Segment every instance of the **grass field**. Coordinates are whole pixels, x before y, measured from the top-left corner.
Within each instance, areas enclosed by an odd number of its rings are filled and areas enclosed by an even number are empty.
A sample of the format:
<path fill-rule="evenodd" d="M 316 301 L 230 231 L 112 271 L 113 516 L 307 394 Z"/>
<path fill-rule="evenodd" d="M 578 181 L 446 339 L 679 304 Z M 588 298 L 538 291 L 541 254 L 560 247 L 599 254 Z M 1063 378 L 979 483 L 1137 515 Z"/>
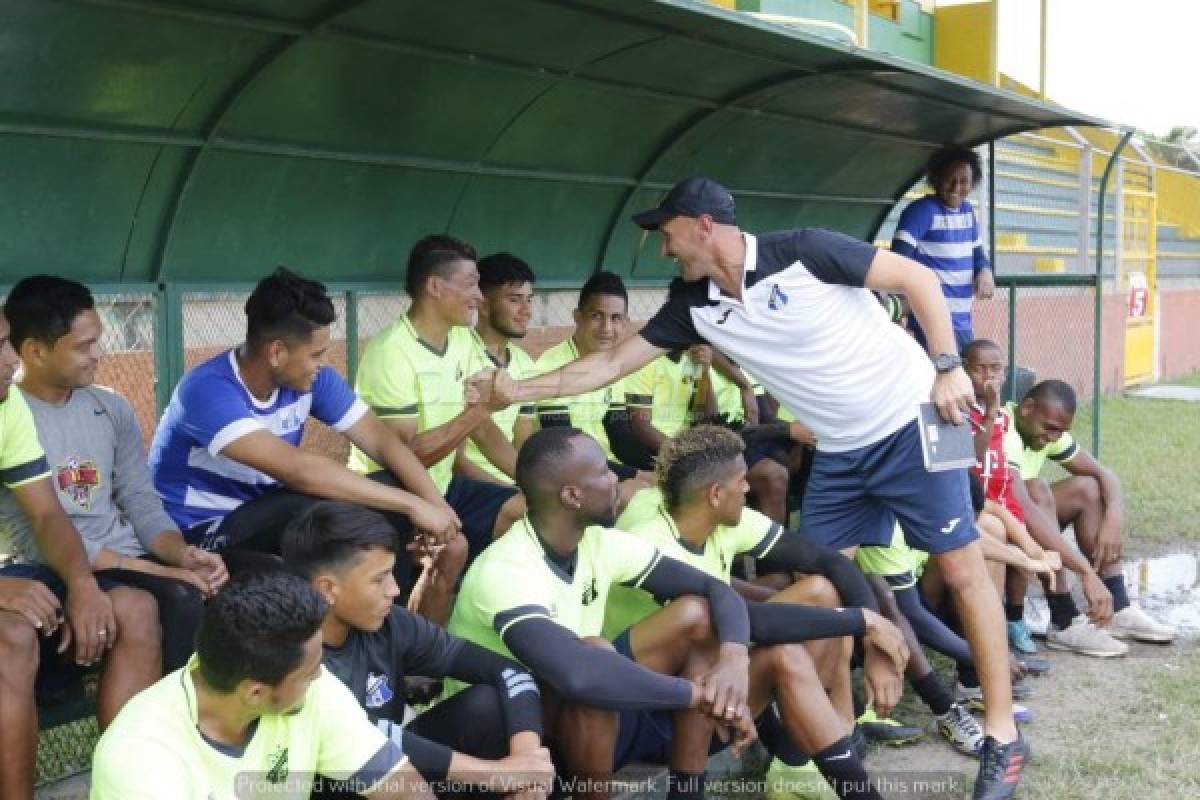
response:
<path fill-rule="evenodd" d="M 1200 544 L 1200 471 L 1194 468 L 1200 458 L 1200 404 L 1171 400 L 1134 399 L 1113 394 L 1101 400 L 1101 461 L 1115 471 L 1123 483 L 1127 518 L 1128 547 L 1132 553 L 1154 552 L 1171 545 Z M 1084 407 L 1077 413 L 1073 431 L 1084 446 L 1091 447 L 1091 407 Z M 1172 384 L 1200 385 L 1200 372 L 1182 380 L 1172 380 Z"/>

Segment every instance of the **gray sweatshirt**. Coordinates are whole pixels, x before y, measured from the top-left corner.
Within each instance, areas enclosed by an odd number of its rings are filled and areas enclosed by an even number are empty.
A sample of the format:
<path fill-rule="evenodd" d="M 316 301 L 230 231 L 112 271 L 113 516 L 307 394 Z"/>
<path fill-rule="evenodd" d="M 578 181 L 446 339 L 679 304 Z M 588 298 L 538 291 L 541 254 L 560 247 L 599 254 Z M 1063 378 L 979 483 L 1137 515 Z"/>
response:
<path fill-rule="evenodd" d="M 52 473 L 50 478 L 61 503 L 82 538 L 90 562 L 105 548 L 129 557 L 144 554 L 157 534 L 178 529 L 165 511 L 150 479 L 139 425 L 127 399 L 98 385 L 74 390 L 64 406 L 50 405 L 24 392 Z M 30 525 L 9 489 L 0 486 L 0 549 L 31 562 L 42 563 Z"/>

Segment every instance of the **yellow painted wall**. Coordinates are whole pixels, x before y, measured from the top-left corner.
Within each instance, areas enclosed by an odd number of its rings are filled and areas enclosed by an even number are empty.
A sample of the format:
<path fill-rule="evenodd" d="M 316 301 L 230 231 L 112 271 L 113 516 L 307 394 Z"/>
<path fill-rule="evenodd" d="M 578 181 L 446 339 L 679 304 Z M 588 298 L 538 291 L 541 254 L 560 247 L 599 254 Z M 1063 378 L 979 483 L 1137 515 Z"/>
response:
<path fill-rule="evenodd" d="M 993 82 L 992 68 L 994 64 L 991 3 L 987 1 L 953 6 L 937 7 L 934 17 L 934 66 L 987 83 Z"/>
<path fill-rule="evenodd" d="M 1166 169 L 1160 169 L 1156 173 L 1157 206 L 1158 218 L 1161 223 L 1178 226 L 1182 235 L 1191 238 L 1200 238 L 1200 178 Z"/>

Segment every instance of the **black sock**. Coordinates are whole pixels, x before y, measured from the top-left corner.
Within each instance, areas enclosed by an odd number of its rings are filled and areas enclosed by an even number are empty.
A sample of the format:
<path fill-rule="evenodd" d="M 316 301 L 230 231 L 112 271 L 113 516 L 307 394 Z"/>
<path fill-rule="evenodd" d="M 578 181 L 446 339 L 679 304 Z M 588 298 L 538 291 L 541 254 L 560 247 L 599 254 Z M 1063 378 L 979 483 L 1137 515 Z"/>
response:
<path fill-rule="evenodd" d="M 932 671 L 917 679 L 912 679 L 910 683 L 919 696 L 936 716 L 945 714 L 953 704 L 953 698 L 950 692 L 941 682 L 936 673 Z"/>
<path fill-rule="evenodd" d="M 958 682 L 963 686 L 967 688 L 977 688 L 980 684 L 976 670 L 973 665 L 968 663 L 957 663 Z"/>
<path fill-rule="evenodd" d="M 797 744 L 792 741 L 779 717 L 773 704 L 756 720 L 756 726 L 760 742 L 769 754 L 790 766 L 797 767 L 802 766 L 810 760 L 808 755 Z"/>
<path fill-rule="evenodd" d="M 1109 590 L 1113 598 L 1113 608 L 1114 612 L 1120 611 L 1129 606 L 1130 604 L 1128 597 L 1123 573 L 1106 577 L 1101 580 Z"/>
<path fill-rule="evenodd" d="M 822 751 L 814 755 L 812 759 L 820 772 L 838 796 L 844 800 L 883 800 L 877 789 L 872 784 L 861 761 L 855 753 L 849 737 L 843 737 Z"/>
<path fill-rule="evenodd" d="M 1062 592 L 1060 593 L 1048 593 L 1046 597 L 1050 612 L 1052 625 L 1060 630 L 1069 627 L 1073 619 L 1079 615 L 1079 611 L 1070 592 Z"/>
<path fill-rule="evenodd" d="M 669 770 L 667 800 L 704 800 L 705 780 L 705 773 L 692 773 L 680 771 L 673 768 Z"/>
<path fill-rule="evenodd" d="M 1024 608 L 1023 603 L 1019 604 L 1013 604 L 1009 603 L 1005 605 L 1006 611 L 1006 619 L 1011 622 L 1018 622 L 1024 620 Z"/>

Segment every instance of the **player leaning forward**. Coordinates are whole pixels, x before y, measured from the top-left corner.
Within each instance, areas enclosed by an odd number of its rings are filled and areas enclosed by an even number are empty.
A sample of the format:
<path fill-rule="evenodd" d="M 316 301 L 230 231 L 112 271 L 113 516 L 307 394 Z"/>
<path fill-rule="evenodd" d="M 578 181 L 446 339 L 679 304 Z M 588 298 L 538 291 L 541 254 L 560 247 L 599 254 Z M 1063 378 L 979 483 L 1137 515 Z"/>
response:
<path fill-rule="evenodd" d="M 818 445 L 803 513 L 803 529 L 816 540 L 849 552 L 861 545 L 886 544 L 898 518 L 911 545 L 934 555 L 953 593 L 980 675 L 986 703 L 985 740 L 974 798 L 990 800 L 1012 796 L 1030 750 L 1013 723 L 1004 618 L 998 597 L 989 583 L 973 519 L 965 471 L 929 472 L 924 469 L 917 422 L 918 404 L 932 399 L 944 417 L 958 424 L 973 397 L 972 387 L 958 357 L 948 310 L 935 275 L 907 259 L 828 230 L 799 229 L 752 236 L 736 227 L 734 200 L 728 191 L 708 178 L 693 177 L 676 184 L 657 208 L 633 216 L 638 226 L 661 233 L 663 255 L 677 261 L 681 277 L 673 282 L 666 303 L 640 331 L 611 351 L 594 353 L 569 366 L 519 383 L 517 402 L 585 392 L 613 382 L 667 352 L 707 341 L 735 360 L 816 433 Z M 892 325 L 869 289 L 904 294 L 928 337 L 933 363 L 899 327 Z"/>

